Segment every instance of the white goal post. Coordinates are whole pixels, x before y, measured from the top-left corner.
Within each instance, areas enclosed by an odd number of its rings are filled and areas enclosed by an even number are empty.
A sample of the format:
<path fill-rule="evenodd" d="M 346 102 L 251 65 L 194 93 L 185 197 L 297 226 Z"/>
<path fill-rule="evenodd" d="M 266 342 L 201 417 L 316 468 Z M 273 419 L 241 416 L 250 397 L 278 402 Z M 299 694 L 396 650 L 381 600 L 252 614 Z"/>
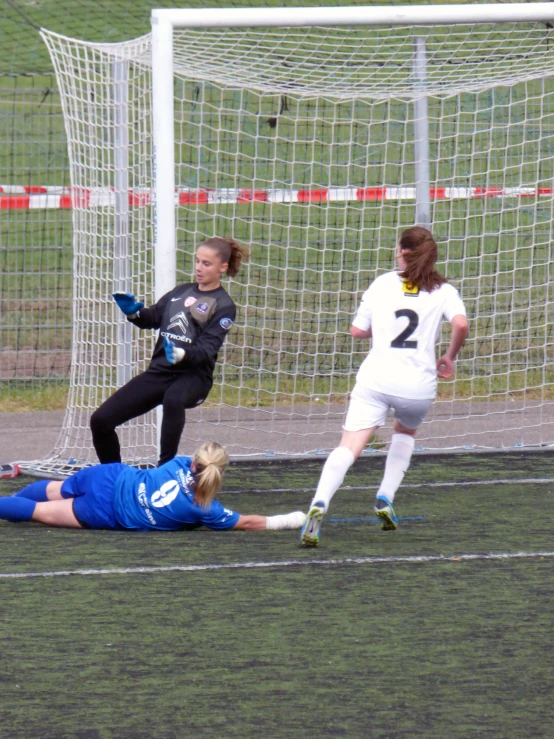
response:
<path fill-rule="evenodd" d="M 349 339 L 348 327 L 362 292 L 377 275 L 392 268 L 397 233 L 416 222 L 430 226 L 439 244 L 441 269 L 460 290 L 470 312 L 471 333 L 460 357 L 456 381 L 441 384 L 438 398 L 417 442 L 423 449 L 508 448 L 554 444 L 552 237 L 554 218 L 554 6 L 549 3 L 364 7 L 153 10 L 151 35 L 120 44 L 85 43 L 43 30 L 62 94 L 71 165 L 76 282 L 72 380 L 65 425 L 51 459 L 40 462 L 41 471 L 94 463 L 87 423 L 92 410 L 124 381 L 146 366 L 153 339 L 126 328 L 109 298 L 114 289 L 129 289 L 148 303 L 191 277 L 194 249 L 206 235 L 234 236 L 252 249 L 249 266 L 226 284 L 238 307 L 238 321 L 219 358 L 217 380 L 208 403 L 190 413 L 183 438 L 183 451 L 210 437 L 227 444 L 233 456 L 322 453 L 336 445 L 355 373 L 368 347 Z M 126 425 L 122 438 L 126 462 L 153 463 L 157 452 L 154 414 Z M 389 439 L 387 428 L 378 434 L 377 449 Z"/>

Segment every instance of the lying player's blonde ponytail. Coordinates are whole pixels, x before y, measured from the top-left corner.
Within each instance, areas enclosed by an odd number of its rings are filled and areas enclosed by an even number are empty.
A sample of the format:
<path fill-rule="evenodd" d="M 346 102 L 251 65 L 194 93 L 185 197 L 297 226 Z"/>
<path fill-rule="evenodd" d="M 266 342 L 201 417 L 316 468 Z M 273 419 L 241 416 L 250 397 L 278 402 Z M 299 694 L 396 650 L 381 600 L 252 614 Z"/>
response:
<path fill-rule="evenodd" d="M 195 467 L 195 502 L 202 507 L 208 507 L 214 499 L 221 486 L 223 474 L 229 462 L 229 456 L 226 449 L 216 442 L 206 442 L 197 449 L 194 455 L 193 460 Z"/>
<path fill-rule="evenodd" d="M 242 261 L 247 262 L 249 258 L 249 252 L 247 248 L 232 238 L 213 237 L 204 241 L 201 245 L 214 250 L 218 255 L 222 262 L 228 264 L 227 274 L 232 277 L 238 274 Z"/>

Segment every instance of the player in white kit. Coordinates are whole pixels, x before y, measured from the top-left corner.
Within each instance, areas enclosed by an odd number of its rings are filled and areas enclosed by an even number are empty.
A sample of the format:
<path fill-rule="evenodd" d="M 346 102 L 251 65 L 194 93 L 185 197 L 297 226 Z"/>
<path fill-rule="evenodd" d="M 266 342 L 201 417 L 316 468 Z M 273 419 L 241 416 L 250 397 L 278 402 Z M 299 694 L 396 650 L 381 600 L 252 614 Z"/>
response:
<path fill-rule="evenodd" d="M 468 333 L 465 307 L 458 293 L 435 268 L 438 252 L 436 243 L 430 231 L 416 225 L 402 232 L 397 246 L 396 257 L 399 270 L 380 275 L 366 290 L 350 330 L 352 337 L 359 339 L 372 338 L 371 350 L 358 371 L 339 445 L 327 458 L 301 534 L 301 544 L 305 547 L 318 546 L 321 524 L 334 494 L 343 482 L 346 472 L 364 449 L 377 428 L 382 426 L 390 409 L 394 412 L 393 434 L 386 460 L 384 476 L 376 496 L 375 512 L 382 521 L 382 530 L 396 530 L 398 523 L 393 506 L 394 496 L 410 464 L 416 431 L 423 421 L 436 395 L 437 377 L 449 378 L 454 375 L 455 361 Z M 443 318 L 451 323 L 451 336 L 447 351 L 436 362 L 435 347 Z"/>

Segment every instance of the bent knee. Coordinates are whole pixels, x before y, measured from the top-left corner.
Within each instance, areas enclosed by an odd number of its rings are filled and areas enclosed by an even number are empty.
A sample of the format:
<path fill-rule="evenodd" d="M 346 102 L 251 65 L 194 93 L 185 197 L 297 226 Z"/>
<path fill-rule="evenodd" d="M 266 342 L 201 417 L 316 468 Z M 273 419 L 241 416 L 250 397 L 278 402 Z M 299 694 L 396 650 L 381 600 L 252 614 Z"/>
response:
<path fill-rule="evenodd" d="M 90 420 L 90 427 L 93 432 L 97 431 L 110 430 L 116 427 L 111 420 L 102 410 L 102 408 L 99 408 L 91 415 Z"/>

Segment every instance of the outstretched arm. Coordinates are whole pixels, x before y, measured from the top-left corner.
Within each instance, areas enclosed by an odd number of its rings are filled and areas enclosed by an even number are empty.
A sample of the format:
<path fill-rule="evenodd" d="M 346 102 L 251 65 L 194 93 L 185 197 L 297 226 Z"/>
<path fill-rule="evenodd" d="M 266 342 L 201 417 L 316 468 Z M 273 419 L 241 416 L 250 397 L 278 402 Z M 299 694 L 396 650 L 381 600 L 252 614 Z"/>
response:
<path fill-rule="evenodd" d="M 137 301 L 135 297 L 132 293 L 120 292 L 116 292 L 111 295 L 120 309 L 128 318 L 137 318 L 140 310 L 144 307 L 144 303 L 141 301 Z"/>
<path fill-rule="evenodd" d="M 160 327 L 165 307 L 178 288 L 174 288 L 173 290 L 163 296 L 154 304 L 148 307 L 144 307 L 144 303 L 135 301 L 133 305 L 127 308 L 132 313 L 128 313 L 122 308 L 121 308 L 131 323 L 141 329 L 159 329 Z M 114 299 L 121 306 L 119 301 L 115 296 L 121 294 L 115 292 Z"/>
<path fill-rule="evenodd" d="M 437 362 L 438 377 L 448 379 L 454 375 L 456 358 L 468 334 L 468 322 L 466 316 L 460 314 L 454 316 L 451 321 L 452 330 L 450 342 L 448 349 Z"/>
<path fill-rule="evenodd" d="M 240 530 L 266 530 L 266 517 L 257 515 L 240 515 L 238 520 L 233 529 Z"/>
<path fill-rule="evenodd" d="M 240 515 L 238 520 L 233 529 L 238 530 L 271 530 L 298 529 L 302 527 L 307 515 L 300 511 L 296 511 L 288 514 L 267 517 L 258 515 Z"/>

